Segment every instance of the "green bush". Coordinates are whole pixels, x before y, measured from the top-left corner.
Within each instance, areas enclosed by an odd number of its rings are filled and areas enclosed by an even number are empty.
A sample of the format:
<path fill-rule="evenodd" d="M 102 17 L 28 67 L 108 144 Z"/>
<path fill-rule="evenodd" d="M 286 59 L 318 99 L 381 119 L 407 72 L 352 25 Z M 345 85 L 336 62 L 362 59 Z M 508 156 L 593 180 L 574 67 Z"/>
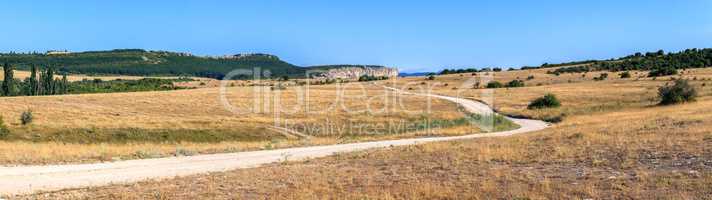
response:
<path fill-rule="evenodd" d="M 2 117 L 0 117 L 0 138 L 4 138 L 8 136 L 10 132 L 6 125 L 5 125 Z"/>
<path fill-rule="evenodd" d="M 668 105 L 688 102 L 696 100 L 697 95 L 697 91 L 689 84 L 687 80 L 680 79 L 675 81 L 674 85 L 668 85 L 660 87 L 658 91 L 659 96 L 661 99 L 660 105 Z"/>
<path fill-rule="evenodd" d="M 22 125 L 26 125 L 32 123 L 33 119 L 33 115 L 31 110 L 26 110 L 28 111 L 24 111 L 21 115 L 21 118 L 20 118 Z"/>
<path fill-rule="evenodd" d="M 555 95 L 551 94 L 547 94 L 544 96 L 536 99 L 529 104 L 527 108 L 531 110 L 532 109 L 553 108 L 560 107 L 560 102 L 556 97 Z"/>
<path fill-rule="evenodd" d="M 518 80 L 513 80 L 507 83 L 507 87 L 524 87 L 525 85 L 524 81 Z"/>
<path fill-rule="evenodd" d="M 620 77 L 624 79 L 627 78 L 631 78 L 631 76 L 630 72 L 626 71 L 622 73 L 621 72 Z"/>
<path fill-rule="evenodd" d="M 383 76 L 379 77 L 367 75 L 363 75 L 359 77 L 358 81 L 361 82 L 375 81 L 380 80 L 386 80 L 389 78 L 385 76 Z"/>
<path fill-rule="evenodd" d="M 497 81 L 493 81 L 489 82 L 486 86 L 486 88 L 502 88 L 504 85 L 501 83 Z"/>

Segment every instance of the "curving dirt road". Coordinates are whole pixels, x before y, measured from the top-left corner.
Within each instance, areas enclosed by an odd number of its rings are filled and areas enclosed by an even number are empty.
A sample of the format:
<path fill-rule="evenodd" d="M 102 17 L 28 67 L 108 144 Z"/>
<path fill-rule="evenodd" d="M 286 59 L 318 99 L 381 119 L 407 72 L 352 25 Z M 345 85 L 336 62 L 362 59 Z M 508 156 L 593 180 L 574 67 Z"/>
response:
<path fill-rule="evenodd" d="M 336 153 L 357 151 L 374 148 L 408 145 L 430 142 L 469 139 L 474 138 L 507 136 L 545 129 L 549 125 L 545 122 L 536 120 L 508 118 L 522 127 L 518 129 L 509 131 L 450 137 L 441 137 L 406 139 L 370 142 L 295 148 L 247 152 L 179 157 L 124 161 L 107 163 L 89 164 L 36 166 L 0 167 L 0 195 L 10 195 L 27 194 L 40 191 L 47 191 L 122 183 L 136 182 L 148 179 L 159 179 L 211 172 L 257 167 L 263 164 L 278 162 L 286 160 L 298 160 L 332 155 Z M 470 112 L 484 114 L 493 112 L 488 106 L 478 102 L 459 98 L 436 95 L 428 95 L 457 103 Z"/>

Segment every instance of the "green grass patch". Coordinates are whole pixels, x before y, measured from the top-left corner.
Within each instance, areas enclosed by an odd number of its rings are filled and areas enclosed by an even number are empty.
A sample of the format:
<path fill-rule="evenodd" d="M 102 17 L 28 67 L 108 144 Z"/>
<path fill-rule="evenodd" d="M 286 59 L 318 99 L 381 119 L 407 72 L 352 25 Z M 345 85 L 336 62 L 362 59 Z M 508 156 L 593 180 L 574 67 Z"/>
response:
<path fill-rule="evenodd" d="M 23 129 L 14 130 L 2 139 L 8 141 L 56 142 L 85 144 L 100 143 L 133 143 L 137 142 L 160 143 L 176 143 L 185 142 L 208 143 L 214 143 L 228 141 L 267 141 L 277 138 L 282 138 L 285 136 L 257 127 L 250 127 L 237 130 L 215 129 L 204 130 L 182 129 L 146 129 L 132 128 L 110 129 L 74 129 L 62 130 L 45 133 L 39 133 L 35 131 Z"/>
<path fill-rule="evenodd" d="M 520 126 L 512 121 L 501 115 L 497 114 L 482 115 L 478 114 L 470 114 L 468 118 L 468 122 L 477 125 L 481 130 L 485 131 L 494 132 L 514 130 L 520 128 Z"/>

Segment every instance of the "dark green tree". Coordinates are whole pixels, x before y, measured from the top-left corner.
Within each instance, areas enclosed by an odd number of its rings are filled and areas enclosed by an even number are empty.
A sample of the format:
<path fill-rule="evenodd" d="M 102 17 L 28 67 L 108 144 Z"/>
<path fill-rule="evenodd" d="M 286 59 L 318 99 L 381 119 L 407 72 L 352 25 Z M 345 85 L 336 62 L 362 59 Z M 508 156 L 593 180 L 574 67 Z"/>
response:
<path fill-rule="evenodd" d="M 37 67 L 34 65 L 32 65 L 31 68 L 31 75 L 27 83 L 25 84 L 28 84 L 28 90 L 27 94 L 31 96 L 34 96 L 39 95 L 39 82 L 37 76 Z"/>
<path fill-rule="evenodd" d="M 14 96 L 16 95 L 15 88 L 15 83 L 13 67 L 9 64 L 8 63 L 4 63 L 3 67 L 4 73 L 4 78 L 2 86 L 2 92 L 3 96 Z"/>
<path fill-rule="evenodd" d="M 41 74 L 40 83 L 42 90 L 42 95 L 52 95 L 56 94 L 56 85 L 54 79 L 54 68 L 52 67 L 47 67 L 43 73 Z"/>
<path fill-rule="evenodd" d="M 65 74 L 62 75 L 61 84 L 61 88 L 60 93 L 63 94 L 68 94 L 69 82 L 67 78 L 67 75 Z"/>

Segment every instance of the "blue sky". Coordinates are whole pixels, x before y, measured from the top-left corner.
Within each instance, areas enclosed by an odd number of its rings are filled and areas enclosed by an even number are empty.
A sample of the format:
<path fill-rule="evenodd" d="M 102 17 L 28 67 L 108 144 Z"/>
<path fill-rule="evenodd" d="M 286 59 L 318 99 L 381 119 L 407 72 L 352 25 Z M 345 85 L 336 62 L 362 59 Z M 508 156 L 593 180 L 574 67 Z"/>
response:
<path fill-rule="evenodd" d="M 135 48 L 189 52 L 200 55 L 222 55 L 246 52 L 258 52 L 274 54 L 291 63 L 303 66 L 325 64 L 375 64 L 398 67 L 405 71 L 434 71 L 449 67 L 469 67 L 538 65 L 542 63 L 589 59 L 600 59 L 622 56 L 633 52 L 658 50 L 675 51 L 687 48 L 712 47 L 712 0 L 671 1 L 614 1 L 610 0 L 592 1 L 398 1 L 210 1 L 10 1 L 1 0 L 0 5 L 1 28 L 0 33 L 0 51 L 43 51 L 51 49 L 64 49 L 76 51 Z"/>

